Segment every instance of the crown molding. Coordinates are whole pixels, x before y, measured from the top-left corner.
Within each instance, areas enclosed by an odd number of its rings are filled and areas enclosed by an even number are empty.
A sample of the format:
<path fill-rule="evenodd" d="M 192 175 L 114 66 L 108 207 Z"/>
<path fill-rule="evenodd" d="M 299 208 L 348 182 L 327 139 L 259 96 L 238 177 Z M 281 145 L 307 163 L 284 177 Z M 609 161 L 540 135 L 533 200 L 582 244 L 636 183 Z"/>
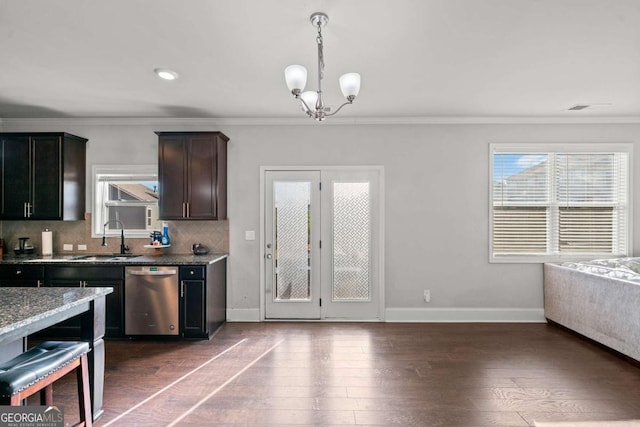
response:
<path fill-rule="evenodd" d="M 507 124 L 640 124 L 640 116 L 602 117 L 453 117 L 438 117 L 434 116 L 416 117 L 347 117 L 330 118 L 321 123 L 302 117 L 254 117 L 222 118 L 183 118 L 161 117 L 92 117 L 62 118 L 0 118 L 0 126 L 25 125 L 36 127 L 45 127 L 71 125 L 76 126 L 210 126 L 315 126 L 352 125 L 450 125 Z"/>

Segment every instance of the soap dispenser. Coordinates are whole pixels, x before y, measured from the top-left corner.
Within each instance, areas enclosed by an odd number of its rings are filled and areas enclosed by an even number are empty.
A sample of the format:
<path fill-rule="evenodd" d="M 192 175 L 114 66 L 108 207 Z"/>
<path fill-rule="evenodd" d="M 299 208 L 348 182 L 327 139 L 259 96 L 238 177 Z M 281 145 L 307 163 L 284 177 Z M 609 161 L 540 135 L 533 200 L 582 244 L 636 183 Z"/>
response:
<path fill-rule="evenodd" d="M 163 220 L 162 227 L 162 231 L 161 244 L 164 246 L 170 245 L 170 238 L 168 232 L 168 227 L 167 223 Z"/>

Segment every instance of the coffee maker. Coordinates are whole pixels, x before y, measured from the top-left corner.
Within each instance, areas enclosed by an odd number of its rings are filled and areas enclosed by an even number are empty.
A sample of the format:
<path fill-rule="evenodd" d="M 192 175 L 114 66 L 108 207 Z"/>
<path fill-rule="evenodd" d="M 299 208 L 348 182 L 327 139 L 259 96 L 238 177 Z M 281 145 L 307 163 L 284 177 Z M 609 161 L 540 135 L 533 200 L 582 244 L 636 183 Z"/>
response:
<path fill-rule="evenodd" d="M 27 254 L 32 254 L 35 250 L 34 246 L 28 243 L 29 237 L 22 237 L 18 238 L 18 244 L 14 249 L 14 251 L 16 255 Z"/>

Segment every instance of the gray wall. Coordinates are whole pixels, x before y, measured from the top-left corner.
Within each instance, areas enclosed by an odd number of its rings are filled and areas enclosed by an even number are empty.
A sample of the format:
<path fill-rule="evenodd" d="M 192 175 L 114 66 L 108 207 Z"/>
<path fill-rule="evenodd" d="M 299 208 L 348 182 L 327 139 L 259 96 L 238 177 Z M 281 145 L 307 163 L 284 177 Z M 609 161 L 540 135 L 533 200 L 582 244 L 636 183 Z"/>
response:
<path fill-rule="evenodd" d="M 547 143 L 592 142 L 604 143 L 633 142 L 637 148 L 640 124 L 507 124 L 383 125 L 208 125 L 204 120 L 191 122 L 80 120 L 51 120 L 45 123 L 35 121 L 6 119 L 1 126 L 6 131 L 66 131 L 88 138 L 88 183 L 91 165 L 125 163 L 154 164 L 157 159 L 157 140 L 153 130 L 220 130 L 229 136 L 229 240 L 230 249 L 228 295 L 229 318 L 233 320 L 258 320 L 260 304 L 260 240 L 244 241 L 244 230 L 259 230 L 260 165 L 383 165 L 385 172 L 385 273 L 387 320 L 477 320 L 494 321 L 542 320 L 542 264 L 490 264 L 488 249 L 489 142 L 543 142 Z M 422 290 L 431 289 L 431 304 L 422 302 Z M 633 223 L 639 218 L 640 210 L 634 209 Z M 639 234 L 635 231 L 633 241 L 637 249 Z M 639 178 L 638 167 L 634 163 L 634 175 Z M 636 188 L 634 194 L 636 202 L 640 200 Z M 89 193 L 86 208 L 91 209 Z"/>

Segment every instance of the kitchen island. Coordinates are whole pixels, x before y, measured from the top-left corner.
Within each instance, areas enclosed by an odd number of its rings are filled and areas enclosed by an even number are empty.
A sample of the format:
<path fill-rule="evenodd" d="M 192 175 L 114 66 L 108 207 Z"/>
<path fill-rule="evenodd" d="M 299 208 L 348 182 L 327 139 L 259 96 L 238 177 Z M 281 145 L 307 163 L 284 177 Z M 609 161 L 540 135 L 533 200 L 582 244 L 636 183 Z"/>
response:
<path fill-rule="evenodd" d="M 112 292 L 112 288 L 66 288 L 0 287 L 0 343 L 0 352 L 4 359 L 8 359 L 27 349 L 27 336 L 53 325 L 76 316 L 80 318 L 80 339 L 89 343 L 90 351 L 88 355 L 93 420 L 97 419 L 102 413 L 105 356 L 103 339 L 105 328 L 105 296 Z"/>

